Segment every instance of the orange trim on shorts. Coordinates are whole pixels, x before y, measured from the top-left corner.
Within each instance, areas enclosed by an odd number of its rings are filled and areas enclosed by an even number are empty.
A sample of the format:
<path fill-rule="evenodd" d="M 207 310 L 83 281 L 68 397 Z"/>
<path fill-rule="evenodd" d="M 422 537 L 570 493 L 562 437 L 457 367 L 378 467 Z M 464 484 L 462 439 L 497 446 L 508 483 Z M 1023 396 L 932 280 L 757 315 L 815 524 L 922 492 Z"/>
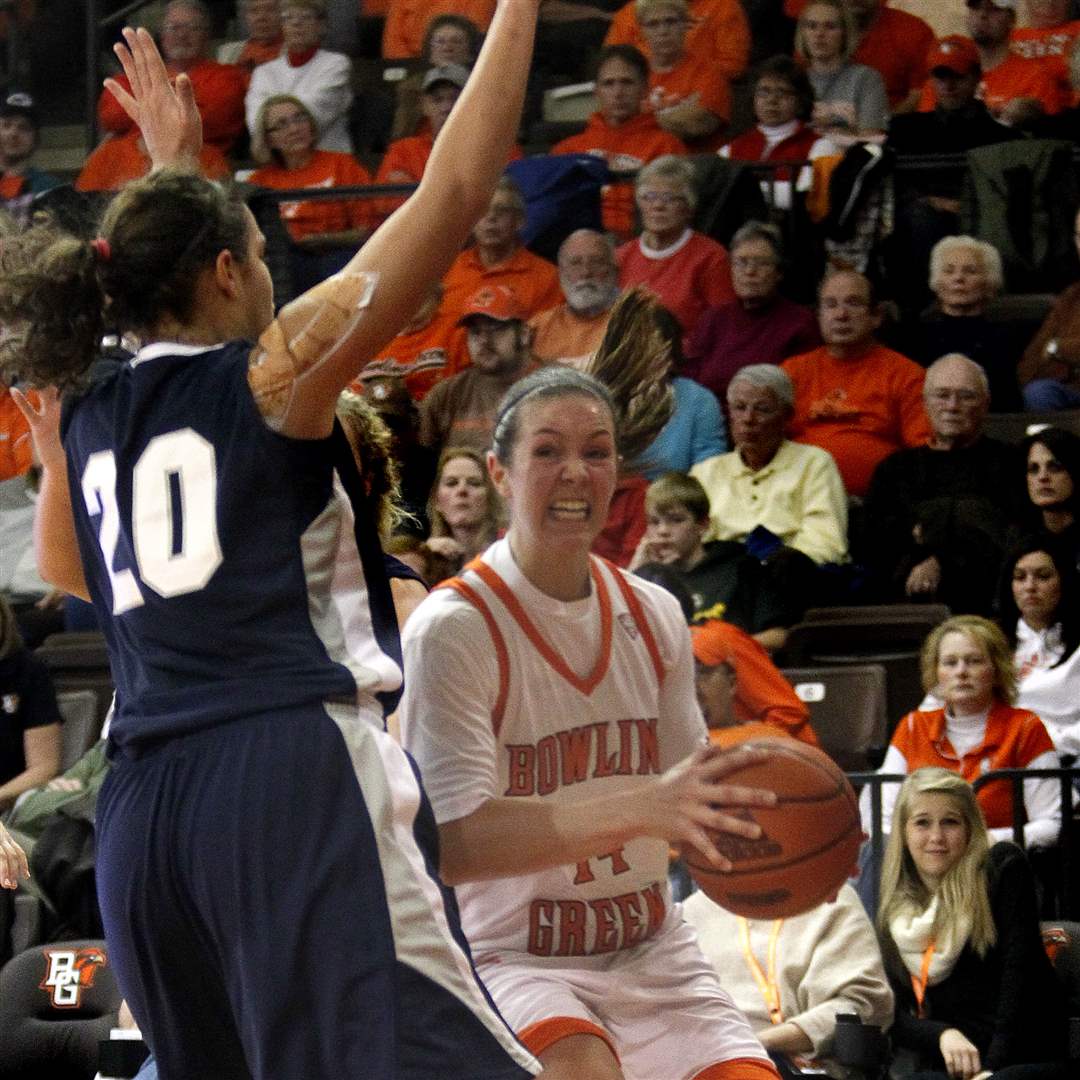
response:
<path fill-rule="evenodd" d="M 597 591 L 601 621 L 601 634 L 600 651 L 592 670 L 584 678 L 577 676 L 541 635 L 527 615 L 520 602 L 497 572 L 487 564 L 478 559 L 470 562 L 466 568 L 476 573 L 502 602 L 529 640 L 549 665 L 568 683 L 586 696 L 591 695 L 607 673 L 610 659 L 612 635 L 612 610 L 609 592 L 595 564 L 591 564 L 590 570 Z"/>
<path fill-rule="evenodd" d="M 534 1056 L 538 1056 L 556 1043 L 570 1036 L 581 1034 L 592 1035 L 603 1040 L 618 1063 L 618 1054 L 610 1036 L 604 1029 L 589 1021 L 575 1017 L 550 1017 L 530 1025 L 516 1034 L 518 1039 Z"/>
<path fill-rule="evenodd" d="M 498 737 L 505 712 L 509 689 L 509 676 L 510 666 L 508 653 L 504 638 L 488 606 L 481 596 L 470 585 L 458 578 L 451 578 L 438 585 L 437 588 L 450 588 L 475 607 L 485 621 L 495 649 L 499 673 L 499 689 L 495 705 L 492 711 L 492 722 L 494 735 Z"/>
<path fill-rule="evenodd" d="M 779 1080 L 779 1072 L 770 1061 L 754 1058 L 755 1059 L 740 1058 L 713 1064 L 696 1074 L 691 1080 Z"/>
<path fill-rule="evenodd" d="M 662 684 L 666 673 L 658 646 L 641 604 L 624 574 L 617 566 L 605 559 L 601 559 L 612 573 L 624 600 L 642 636 L 651 659 L 658 682 Z"/>

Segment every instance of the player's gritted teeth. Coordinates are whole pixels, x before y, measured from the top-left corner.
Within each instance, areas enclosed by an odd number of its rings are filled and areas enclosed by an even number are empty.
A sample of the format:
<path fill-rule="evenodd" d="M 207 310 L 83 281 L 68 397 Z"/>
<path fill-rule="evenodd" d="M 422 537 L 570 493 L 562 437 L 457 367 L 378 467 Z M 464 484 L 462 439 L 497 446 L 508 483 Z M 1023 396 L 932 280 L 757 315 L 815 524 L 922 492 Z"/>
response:
<path fill-rule="evenodd" d="M 568 520 L 583 521 L 588 519 L 590 512 L 590 504 L 583 500 L 561 500 L 552 504 L 550 508 L 552 516 L 559 520 Z"/>

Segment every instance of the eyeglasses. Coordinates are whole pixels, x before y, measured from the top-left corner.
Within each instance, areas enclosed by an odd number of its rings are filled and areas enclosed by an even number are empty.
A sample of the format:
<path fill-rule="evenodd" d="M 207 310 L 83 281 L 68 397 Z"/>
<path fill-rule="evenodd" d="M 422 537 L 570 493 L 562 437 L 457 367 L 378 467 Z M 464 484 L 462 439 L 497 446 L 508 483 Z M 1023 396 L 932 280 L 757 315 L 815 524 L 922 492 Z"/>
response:
<path fill-rule="evenodd" d="M 640 24 L 643 29 L 673 29 L 686 24 L 687 20 L 684 16 L 668 16 L 652 18 Z"/>
<path fill-rule="evenodd" d="M 580 270 L 592 272 L 604 272 L 615 269 L 612 260 L 601 257 L 592 258 L 570 257 L 562 260 L 560 265 L 563 270 Z"/>
<path fill-rule="evenodd" d="M 678 203 L 686 203 L 687 199 L 685 195 L 667 192 L 639 191 L 637 194 L 637 199 L 642 205 L 649 206 L 666 206 Z"/>
<path fill-rule="evenodd" d="M 754 88 L 754 96 L 759 98 L 780 99 L 793 98 L 797 96 L 797 92 L 792 87 L 783 87 L 759 85 Z"/>
<path fill-rule="evenodd" d="M 972 404 L 980 400 L 981 396 L 977 391 L 962 389 L 951 390 L 943 388 L 926 392 L 926 398 L 931 401 L 943 404 L 954 401 L 960 404 Z"/>
<path fill-rule="evenodd" d="M 276 122 L 265 127 L 265 134 L 275 134 L 289 128 L 309 124 L 309 119 L 305 113 L 295 113 Z"/>
<path fill-rule="evenodd" d="M 740 416 L 752 416 L 762 419 L 768 419 L 774 417 L 781 411 L 779 406 L 762 402 L 750 403 L 729 401 L 728 405 L 730 414 Z"/>
<path fill-rule="evenodd" d="M 776 267 L 777 263 L 775 259 L 768 257 L 736 256 L 731 260 L 732 268 L 740 270 L 746 270 L 769 269 Z"/>

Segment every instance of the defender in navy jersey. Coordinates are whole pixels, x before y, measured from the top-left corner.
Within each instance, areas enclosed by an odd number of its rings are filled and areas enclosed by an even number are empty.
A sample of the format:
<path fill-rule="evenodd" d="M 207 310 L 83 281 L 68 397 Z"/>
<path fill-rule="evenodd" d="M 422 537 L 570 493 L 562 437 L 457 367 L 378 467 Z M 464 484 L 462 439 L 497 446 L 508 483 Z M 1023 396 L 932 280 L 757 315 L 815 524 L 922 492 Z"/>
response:
<path fill-rule="evenodd" d="M 338 393 L 410 315 L 417 294 L 443 274 L 487 202 L 514 135 L 531 48 L 537 0 L 501 0 L 483 52 L 416 194 L 339 274 L 274 314 L 261 234 L 247 208 L 193 173 L 168 168 L 130 186 L 113 201 L 92 244 L 61 237 L 0 283 L 0 318 L 22 330 L 20 369 L 35 381 L 73 384 L 87 369 L 105 328 L 134 333 L 146 344 L 69 409 L 61 446 L 52 424 L 54 398 L 35 411 L 22 399 L 45 468 L 38 525 L 41 571 L 58 586 L 93 600 L 105 619 L 118 693 L 109 746 L 114 763 L 98 807 L 98 886 L 113 965 L 165 1080 L 314 1077 L 510 1079 L 535 1071 L 535 1063 L 508 1030 L 475 976 L 451 895 L 436 879 L 435 827 L 411 762 L 382 729 L 378 694 L 395 691 L 402 675 L 386 630 L 386 588 L 370 545 L 370 523 L 351 521 L 332 425 Z M 155 165 L 193 162 L 201 145 L 198 114 L 185 77 L 173 87 L 148 33 L 127 31 L 118 52 L 133 89 L 107 84 L 139 125 Z"/>

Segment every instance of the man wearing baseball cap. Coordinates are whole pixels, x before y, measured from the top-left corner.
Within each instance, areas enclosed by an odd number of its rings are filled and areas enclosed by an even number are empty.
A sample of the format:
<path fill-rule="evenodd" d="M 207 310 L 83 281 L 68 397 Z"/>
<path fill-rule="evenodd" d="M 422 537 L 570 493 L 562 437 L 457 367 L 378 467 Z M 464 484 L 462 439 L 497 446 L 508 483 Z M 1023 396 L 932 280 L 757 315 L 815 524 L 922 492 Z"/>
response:
<path fill-rule="evenodd" d="M 0 107 L 0 199 L 7 201 L 22 195 L 36 194 L 60 186 L 60 180 L 30 164 L 39 142 L 40 125 L 34 102 L 29 93 L 15 92 L 8 95 Z"/>
<path fill-rule="evenodd" d="M 971 38 L 953 34 L 940 40 L 927 56 L 928 88 L 936 102 L 931 110 L 893 117 L 886 144 L 900 157 L 939 154 L 952 154 L 1023 137 L 1018 131 L 997 121 L 976 95 L 982 79 L 980 50 Z M 897 215 L 891 246 L 896 269 L 905 268 L 896 278 L 900 294 L 897 298 L 905 310 L 917 310 L 930 301 L 926 272 L 930 251 L 937 240 L 960 231 L 959 216 L 964 177 L 956 169 L 901 171 L 897 181 Z"/>
<path fill-rule="evenodd" d="M 1017 12 L 1017 0 L 966 0 L 968 34 L 977 51 L 982 74 L 978 95 L 994 117 L 1011 126 L 1025 126 L 1043 114 L 1054 115 L 1071 104 L 1072 94 L 1065 65 L 1060 57 L 1045 56 L 1031 59 L 1015 54 L 1010 48 L 1010 36 L 1015 27 Z M 934 80 L 930 78 L 924 88 L 919 107 L 923 111 L 930 111 L 937 104 Z"/>
<path fill-rule="evenodd" d="M 539 366 L 531 353 L 532 332 L 526 322 L 526 312 L 513 290 L 504 285 L 486 285 L 476 292 L 466 304 L 459 322 L 465 328 L 471 365 L 457 374 L 437 384 L 422 401 L 420 409 L 420 443 L 437 450 L 450 446 L 465 446 L 484 452 L 490 447 L 494 418 L 499 402 L 509 387 Z"/>
<path fill-rule="evenodd" d="M 436 137 L 449 115 L 469 76 L 469 69 L 459 64 L 451 63 L 430 68 L 425 72 L 421 85 L 420 109 L 425 123 L 419 133 L 393 141 L 387 149 L 376 175 L 376 184 L 417 184 L 422 177 Z M 403 202 L 404 198 L 389 198 L 378 201 L 378 209 L 383 214 L 388 214 Z M 508 160 L 519 160 L 523 155 L 516 145 Z"/>

